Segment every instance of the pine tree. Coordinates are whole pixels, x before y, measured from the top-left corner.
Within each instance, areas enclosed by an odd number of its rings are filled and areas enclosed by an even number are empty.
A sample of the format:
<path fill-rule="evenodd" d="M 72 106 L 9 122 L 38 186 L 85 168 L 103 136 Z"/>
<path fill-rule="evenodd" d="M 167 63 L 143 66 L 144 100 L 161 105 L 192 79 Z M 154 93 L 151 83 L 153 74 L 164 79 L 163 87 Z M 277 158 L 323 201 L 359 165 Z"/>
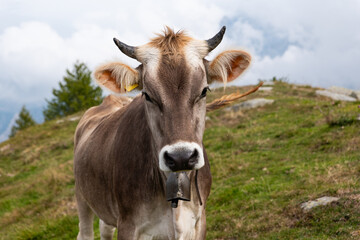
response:
<path fill-rule="evenodd" d="M 47 102 L 47 106 L 43 113 L 46 121 L 53 119 L 57 117 L 63 117 L 88 108 L 92 106 L 100 104 L 102 101 L 102 91 L 100 87 L 93 86 L 91 83 L 91 72 L 85 64 L 83 63 L 76 62 L 72 71 L 66 69 L 66 75 L 63 79 L 64 82 L 59 82 L 60 90 L 54 89 L 52 91 L 54 98 L 50 100 L 46 100 Z"/>
<path fill-rule="evenodd" d="M 18 131 L 29 127 L 35 125 L 36 123 L 32 117 L 31 116 L 28 110 L 23 106 L 19 114 L 19 116 L 17 120 L 16 119 L 15 124 L 12 128 L 9 137 L 13 137 Z"/>

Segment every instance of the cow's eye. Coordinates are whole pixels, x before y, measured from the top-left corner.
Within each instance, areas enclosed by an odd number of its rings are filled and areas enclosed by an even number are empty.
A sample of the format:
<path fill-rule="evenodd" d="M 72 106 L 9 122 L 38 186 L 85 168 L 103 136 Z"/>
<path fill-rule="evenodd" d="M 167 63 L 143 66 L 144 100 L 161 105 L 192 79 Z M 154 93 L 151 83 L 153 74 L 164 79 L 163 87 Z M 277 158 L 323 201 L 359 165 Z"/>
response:
<path fill-rule="evenodd" d="M 146 92 L 142 92 L 142 96 L 146 95 L 145 96 L 145 99 L 148 101 L 153 103 L 153 101 L 152 100 Z"/>
<path fill-rule="evenodd" d="M 208 86 L 206 87 L 202 90 L 202 92 L 200 96 L 200 98 L 206 97 L 207 91 L 211 91 L 209 87 Z"/>

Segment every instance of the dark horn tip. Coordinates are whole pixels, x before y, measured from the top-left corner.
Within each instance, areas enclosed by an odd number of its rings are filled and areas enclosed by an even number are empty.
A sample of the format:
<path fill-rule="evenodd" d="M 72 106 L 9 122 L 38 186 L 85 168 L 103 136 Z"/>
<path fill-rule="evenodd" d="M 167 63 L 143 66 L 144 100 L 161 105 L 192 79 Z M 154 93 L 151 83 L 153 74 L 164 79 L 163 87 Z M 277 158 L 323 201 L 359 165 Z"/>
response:
<path fill-rule="evenodd" d="M 209 49 L 209 53 L 210 52 L 218 46 L 222 40 L 225 32 L 226 30 L 226 26 L 223 26 L 219 32 L 212 38 L 207 40 L 208 45 Z"/>
<path fill-rule="evenodd" d="M 118 39 L 114 37 L 113 40 L 116 46 L 120 49 L 121 46 L 122 48 L 121 43 Z"/>
<path fill-rule="evenodd" d="M 223 26 L 220 31 L 221 31 L 222 34 L 224 34 L 226 30 L 226 26 Z"/>
<path fill-rule="evenodd" d="M 136 59 L 136 56 L 135 51 L 136 47 L 131 46 L 127 45 L 124 43 L 115 38 L 113 38 L 113 40 L 116 45 L 120 50 L 122 52 L 126 55 L 132 58 Z"/>

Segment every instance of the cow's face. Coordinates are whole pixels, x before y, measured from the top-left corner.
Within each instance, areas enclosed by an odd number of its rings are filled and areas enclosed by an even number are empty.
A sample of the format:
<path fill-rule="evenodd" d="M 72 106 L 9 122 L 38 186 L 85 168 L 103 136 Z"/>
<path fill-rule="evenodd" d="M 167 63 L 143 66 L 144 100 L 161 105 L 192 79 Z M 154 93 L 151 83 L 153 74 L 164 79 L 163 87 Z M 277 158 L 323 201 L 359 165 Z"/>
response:
<path fill-rule="evenodd" d="M 164 171 L 175 171 L 200 169 L 204 164 L 202 141 L 205 125 L 206 103 L 206 97 L 210 82 L 214 80 L 226 82 L 234 80 L 247 68 L 250 62 L 250 57 L 246 52 L 235 50 L 223 52 L 210 62 L 204 59 L 207 54 L 220 43 L 225 30 L 224 27 L 215 37 L 206 41 L 192 39 L 183 33 L 175 33 L 167 28 L 165 34 L 154 39 L 148 44 L 138 47 L 130 47 L 115 39 L 115 42 L 121 50 L 129 56 L 135 58 L 142 63 L 137 69 L 133 69 L 121 63 L 112 63 L 102 66 L 95 72 L 95 76 L 99 83 L 116 92 L 121 92 L 133 86 L 138 86 L 142 92 L 143 104 L 145 104 L 146 119 L 150 128 L 159 158 L 159 168 Z"/>

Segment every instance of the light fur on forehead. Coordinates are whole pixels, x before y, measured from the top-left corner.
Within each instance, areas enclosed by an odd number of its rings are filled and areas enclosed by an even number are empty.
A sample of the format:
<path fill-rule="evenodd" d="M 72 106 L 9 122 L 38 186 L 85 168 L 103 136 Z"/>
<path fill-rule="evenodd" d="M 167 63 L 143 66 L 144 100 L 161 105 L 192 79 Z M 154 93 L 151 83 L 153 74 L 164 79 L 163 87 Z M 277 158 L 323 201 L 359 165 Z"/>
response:
<path fill-rule="evenodd" d="M 147 64 L 150 62 L 158 62 L 160 59 L 160 51 L 158 48 L 154 47 L 149 44 L 145 44 L 145 45 L 137 47 L 136 51 L 136 55 L 140 62 Z"/>
<path fill-rule="evenodd" d="M 199 66 L 200 63 L 202 63 L 202 59 L 207 55 L 209 51 L 208 44 L 203 40 L 191 40 L 184 48 L 184 49 L 186 61 L 190 67 L 195 67 Z"/>
<path fill-rule="evenodd" d="M 157 75 L 158 68 L 161 56 L 160 54 L 160 50 L 157 48 L 153 47 L 148 44 L 138 47 L 136 53 L 139 60 L 143 63 L 146 70 L 149 74 L 155 78 Z"/>
<path fill-rule="evenodd" d="M 125 92 L 125 87 L 133 85 L 139 82 L 139 72 L 134 69 L 126 65 L 119 62 L 113 62 L 106 64 L 102 65 L 97 68 L 94 74 L 96 80 L 99 84 L 104 86 L 115 92 Z"/>

